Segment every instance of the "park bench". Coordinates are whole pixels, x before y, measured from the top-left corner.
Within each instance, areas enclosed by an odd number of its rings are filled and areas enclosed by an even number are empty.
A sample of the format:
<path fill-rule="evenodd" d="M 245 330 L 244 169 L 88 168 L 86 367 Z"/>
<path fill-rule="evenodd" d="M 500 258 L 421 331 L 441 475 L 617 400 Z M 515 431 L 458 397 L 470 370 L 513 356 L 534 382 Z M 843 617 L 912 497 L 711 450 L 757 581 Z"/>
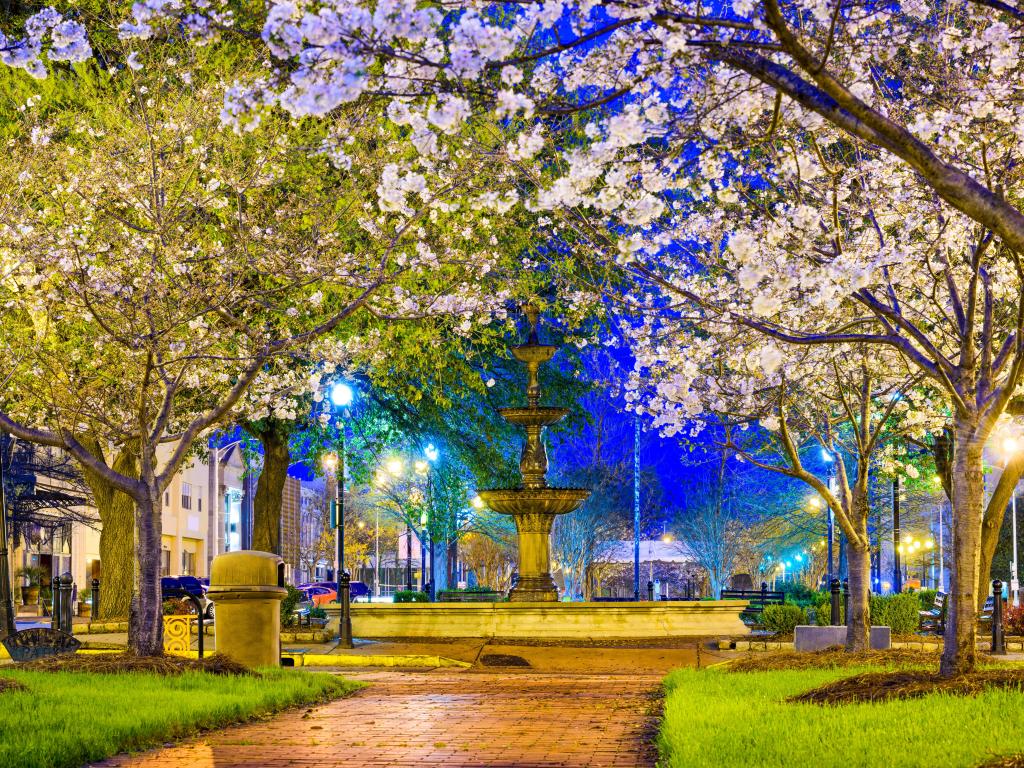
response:
<path fill-rule="evenodd" d="M 944 630 L 946 610 L 946 593 L 938 591 L 935 596 L 932 607 L 928 609 L 919 611 L 919 626 L 922 631 L 934 631 L 941 634 Z"/>
<path fill-rule="evenodd" d="M 785 605 L 785 593 L 781 591 L 772 591 L 767 589 L 767 585 L 762 585 L 761 590 L 745 590 L 725 589 L 721 590 L 720 599 L 725 600 L 747 600 L 749 604 L 743 613 L 758 614 L 762 613 L 765 607 L 769 605 Z"/>

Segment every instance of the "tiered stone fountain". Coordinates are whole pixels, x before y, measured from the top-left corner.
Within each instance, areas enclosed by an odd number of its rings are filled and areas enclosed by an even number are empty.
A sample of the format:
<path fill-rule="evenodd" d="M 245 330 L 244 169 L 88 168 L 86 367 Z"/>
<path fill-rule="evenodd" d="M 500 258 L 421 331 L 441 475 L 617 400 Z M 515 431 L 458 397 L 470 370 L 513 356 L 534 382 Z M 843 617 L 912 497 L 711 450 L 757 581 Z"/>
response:
<path fill-rule="evenodd" d="M 482 490 L 479 495 L 493 511 L 513 517 L 518 535 L 518 579 L 505 602 L 483 603 L 358 603 L 351 606 L 354 635 L 361 638 L 447 638 L 554 639 L 598 641 L 643 638 L 734 636 L 748 631 L 739 617 L 746 603 L 742 601 L 659 602 L 560 602 L 550 570 L 550 535 L 555 516 L 576 510 L 591 494 L 587 489 L 549 487 L 546 480 L 548 462 L 542 431 L 565 417 L 568 409 L 540 405 L 539 367 L 554 356 L 557 347 L 540 343 L 537 330 L 538 311 L 534 306 L 523 307 L 530 324 L 527 341 L 511 351 L 528 368 L 527 407 L 502 408 L 500 413 L 509 422 L 525 428 L 526 438 L 520 461 L 521 483 L 518 488 Z"/>
<path fill-rule="evenodd" d="M 492 511 L 513 516 L 518 536 L 518 580 L 508 595 L 511 602 L 549 602 L 558 600 L 558 592 L 550 572 L 550 533 L 556 516 L 574 511 L 590 496 L 590 490 L 577 488 L 555 488 L 547 485 L 548 460 L 543 437 L 544 429 L 562 420 L 569 413 L 568 409 L 540 405 L 539 367 L 553 357 L 558 348 L 540 343 L 537 329 L 538 309 L 527 304 L 522 310 L 530 322 L 527 342 L 512 349 L 515 357 L 528 367 L 527 407 L 501 408 L 500 413 L 507 422 L 526 428 L 526 438 L 520 460 L 522 482 L 519 488 L 481 490 L 479 495 Z"/>

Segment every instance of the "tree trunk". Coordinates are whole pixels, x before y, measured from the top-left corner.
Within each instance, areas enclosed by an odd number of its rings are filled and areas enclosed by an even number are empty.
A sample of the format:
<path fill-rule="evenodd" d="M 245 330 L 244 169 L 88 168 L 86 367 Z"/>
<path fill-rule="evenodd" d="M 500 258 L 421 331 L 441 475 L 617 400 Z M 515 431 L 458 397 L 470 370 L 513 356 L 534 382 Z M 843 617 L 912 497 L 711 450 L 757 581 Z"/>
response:
<path fill-rule="evenodd" d="M 250 428 L 260 439 L 263 450 L 263 466 L 257 481 L 253 504 L 253 516 L 252 549 L 281 555 L 280 531 L 283 501 L 283 494 L 290 462 L 289 441 L 289 431 L 276 422 L 269 422 L 267 427 L 258 431 Z"/>
<path fill-rule="evenodd" d="M 128 646 L 130 651 L 140 656 L 158 656 L 163 654 L 163 636 L 161 586 L 160 582 L 161 572 L 162 493 L 156 484 L 154 456 L 143 455 L 140 475 L 146 489 L 136 501 L 137 562 L 136 581 L 129 614 L 129 627 Z"/>
<path fill-rule="evenodd" d="M 976 425 L 957 417 L 954 426 L 955 441 L 952 478 L 953 524 L 953 559 L 951 573 L 951 591 L 947 599 L 947 615 L 943 651 L 940 670 L 943 675 L 949 677 L 974 671 L 976 664 L 976 618 L 979 598 L 978 589 L 984 492 L 982 446 L 976 438 Z"/>
<path fill-rule="evenodd" d="M 101 523 L 100 540 L 100 557 L 101 569 L 99 611 L 98 616 L 102 619 L 124 618 L 128 616 L 132 596 L 135 558 L 135 544 L 134 527 L 135 503 L 133 499 L 84 465 L 80 464 L 84 477 L 92 492 Z M 138 477 L 138 451 L 128 447 L 123 447 L 118 451 L 112 466 L 113 470 L 128 477 Z M 87 442 L 83 439 L 86 446 L 94 456 L 101 458 L 102 454 L 96 441 Z"/>
<path fill-rule="evenodd" d="M 992 576 L 992 562 L 999 543 L 1000 533 L 1007 509 L 1011 502 L 1024 469 L 1024 454 L 1017 454 L 1008 461 L 1003 470 L 986 506 L 982 523 L 981 540 L 981 556 L 979 572 L 979 583 L 987 588 L 979 589 L 978 609 L 982 608 L 989 592 L 987 585 Z"/>
<path fill-rule="evenodd" d="M 870 650 L 870 629 L 871 623 L 869 597 L 870 587 L 870 548 L 850 540 L 847 550 L 849 599 L 848 608 L 846 650 L 851 652 Z M 868 542 L 866 522 L 863 527 L 863 541 Z"/>

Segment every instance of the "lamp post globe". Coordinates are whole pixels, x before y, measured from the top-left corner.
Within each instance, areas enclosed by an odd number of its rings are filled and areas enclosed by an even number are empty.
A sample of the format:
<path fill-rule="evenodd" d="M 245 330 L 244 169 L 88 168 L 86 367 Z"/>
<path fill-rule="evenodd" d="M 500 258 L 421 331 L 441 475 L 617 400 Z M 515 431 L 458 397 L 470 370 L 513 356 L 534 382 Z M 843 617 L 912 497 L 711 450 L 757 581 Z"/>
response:
<path fill-rule="evenodd" d="M 352 388 L 346 382 L 337 382 L 332 385 L 330 392 L 330 399 L 332 404 L 336 407 L 343 408 L 351 405 L 354 399 L 354 393 Z"/>

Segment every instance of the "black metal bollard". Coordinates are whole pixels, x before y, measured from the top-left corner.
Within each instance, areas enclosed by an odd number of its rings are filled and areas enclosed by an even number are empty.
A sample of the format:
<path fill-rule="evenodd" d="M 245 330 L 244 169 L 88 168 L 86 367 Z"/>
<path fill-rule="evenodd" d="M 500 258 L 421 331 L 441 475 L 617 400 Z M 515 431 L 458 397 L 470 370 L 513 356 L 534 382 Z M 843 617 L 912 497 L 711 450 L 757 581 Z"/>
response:
<path fill-rule="evenodd" d="M 72 634 L 73 617 L 74 613 L 73 606 L 73 599 L 74 585 L 73 578 L 70 572 L 65 572 L 60 578 L 60 583 L 59 587 L 60 593 L 59 611 L 60 617 L 60 629 L 68 634 Z"/>
<path fill-rule="evenodd" d="M 831 583 L 830 588 L 830 593 L 831 601 L 830 605 L 831 609 L 830 624 L 833 626 L 841 626 L 840 603 L 840 598 L 841 584 L 839 578 L 834 578 Z"/>
<path fill-rule="evenodd" d="M 842 622 L 847 626 L 849 626 L 849 583 L 847 579 L 844 579 L 842 583 L 843 616 L 844 621 Z"/>
<path fill-rule="evenodd" d="M 654 585 L 653 581 L 647 581 L 647 597 L 648 601 L 654 601 Z"/>
<path fill-rule="evenodd" d="M 57 630 L 61 630 L 59 605 L 60 597 L 60 578 L 56 575 L 51 578 L 51 629 Z"/>
<path fill-rule="evenodd" d="M 339 593 L 338 597 L 341 607 L 339 645 L 344 648 L 353 648 L 350 603 L 350 575 L 346 572 L 342 572 L 339 584 Z"/>
<path fill-rule="evenodd" d="M 1002 589 L 1003 585 L 1001 581 L 997 579 L 992 582 L 993 600 L 991 654 L 995 655 L 1004 655 L 1008 652 L 1006 652 L 1003 622 L 1003 608 Z"/>
<path fill-rule="evenodd" d="M 91 620 L 95 621 L 99 618 L 100 582 L 98 579 L 93 579 L 91 583 L 92 587 L 91 598 L 92 596 L 91 609 Z"/>

